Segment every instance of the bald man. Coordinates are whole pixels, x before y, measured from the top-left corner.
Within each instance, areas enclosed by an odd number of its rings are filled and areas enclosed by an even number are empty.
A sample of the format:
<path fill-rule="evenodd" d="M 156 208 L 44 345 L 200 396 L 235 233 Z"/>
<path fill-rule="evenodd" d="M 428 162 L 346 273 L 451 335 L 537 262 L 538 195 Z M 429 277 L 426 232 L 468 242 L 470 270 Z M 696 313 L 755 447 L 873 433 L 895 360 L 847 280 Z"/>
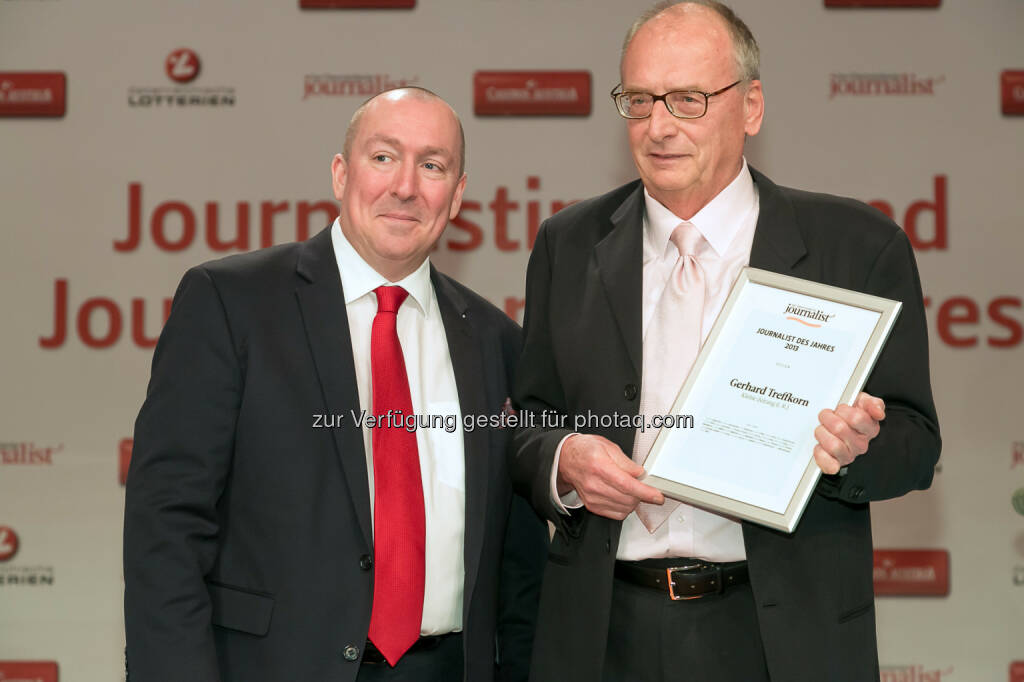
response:
<path fill-rule="evenodd" d="M 668 413 L 739 272 L 746 265 L 902 301 L 902 312 L 856 404 L 821 411 L 812 453 L 823 474 L 796 530 L 791 535 L 669 499 L 639 480 L 656 431 L 624 428 L 563 429 L 523 428 L 516 435 L 513 473 L 520 490 L 557 528 L 545 574 L 531 677 L 532 682 L 868 682 L 879 678 L 873 603 L 870 503 L 928 487 L 941 446 L 929 382 L 926 329 L 920 284 L 909 242 L 901 229 L 877 211 L 852 200 L 780 187 L 745 163 L 744 141 L 760 130 L 765 107 L 756 42 L 747 26 L 721 2 L 661 3 L 640 17 L 627 35 L 621 61 L 621 84 L 612 92 L 641 179 L 559 212 L 541 227 L 529 262 L 524 345 L 514 396 L 521 408 L 569 415 L 614 414 L 653 416 Z"/>
<path fill-rule="evenodd" d="M 405 88 L 378 95 L 355 112 L 330 173 L 341 212 L 335 223 L 311 239 L 207 263 L 185 273 L 156 349 L 147 397 L 138 417 L 126 498 L 124 541 L 126 652 L 129 681 L 182 680 L 201 682 L 525 680 L 547 530 L 521 499 L 514 502 L 504 457 L 508 431 L 467 427 L 465 419 L 502 412 L 520 347 L 519 328 L 499 310 L 431 266 L 427 255 L 459 208 L 466 181 L 462 125 L 452 108 L 428 90 Z"/>

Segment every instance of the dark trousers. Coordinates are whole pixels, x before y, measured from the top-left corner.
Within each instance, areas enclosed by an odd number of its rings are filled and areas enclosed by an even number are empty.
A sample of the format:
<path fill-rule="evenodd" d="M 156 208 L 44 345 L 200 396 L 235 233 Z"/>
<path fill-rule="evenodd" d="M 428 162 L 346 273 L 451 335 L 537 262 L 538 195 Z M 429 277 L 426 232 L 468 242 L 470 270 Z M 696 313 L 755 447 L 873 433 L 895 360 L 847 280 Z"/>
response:
<path fill-rule="evenodd" d="M 457 682 L 463 679 L 464 672 L 463 651 L 463 639 L 461 634 L 453 634 L 442 638 L 437 647 L 428 650 L 414 651 L 403 656 L 393 668 L 387 663 L 361 663 L 356 682 Z"/>
<path fill-rule="evenodd" d="M 757 621 L 756 608 L 749 583 L 729 588 L 722 594 L 714 594 L 691 600 L 671 601 L 666 593 L 615 579 L 612 598 L 611 617 L 602 682 L 770 682 Z"/>

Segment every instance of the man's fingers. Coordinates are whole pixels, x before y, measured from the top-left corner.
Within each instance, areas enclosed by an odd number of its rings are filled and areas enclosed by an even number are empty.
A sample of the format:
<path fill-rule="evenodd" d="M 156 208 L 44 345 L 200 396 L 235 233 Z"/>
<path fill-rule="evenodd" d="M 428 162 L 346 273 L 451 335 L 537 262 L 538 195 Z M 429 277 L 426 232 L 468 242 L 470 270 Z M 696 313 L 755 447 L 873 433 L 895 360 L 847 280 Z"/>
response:
<path fill-rule="evenodd" d="M 815 428 L 814 435 L 818 442 L 818 447 L 822 448 L 826 453 L 843 465 L 849 464 L 855 457 L 847 443 L 830 431 L 825 425 L 822 424 Z"/>
<path fill-rule="evenodd" d="M 864 392 L 861 392 L 855 401 L 854 407 L 858 407 L 866 411 L 871 417 L 877 421 L 881 421 L 885 419 L 885 402 L 880 398 L 878 398 Z"/>
<path fill-rule="evenodd" d="M 823 449 L 821 445 L 816 445 L 813 452 L 814 459 L 821 470 L 826 474 L 837 474 L 841 467 L 840 463 Z"/>
<path fill-rule="evenodd" d="M 835 410 L 835 414 L 844 421 L 856 432 L 870 439 L 876 436 L 879 431 L 879 425 L 877 420 L 871 416 L 871 414 L 863 408 L 841 405 Z"/>

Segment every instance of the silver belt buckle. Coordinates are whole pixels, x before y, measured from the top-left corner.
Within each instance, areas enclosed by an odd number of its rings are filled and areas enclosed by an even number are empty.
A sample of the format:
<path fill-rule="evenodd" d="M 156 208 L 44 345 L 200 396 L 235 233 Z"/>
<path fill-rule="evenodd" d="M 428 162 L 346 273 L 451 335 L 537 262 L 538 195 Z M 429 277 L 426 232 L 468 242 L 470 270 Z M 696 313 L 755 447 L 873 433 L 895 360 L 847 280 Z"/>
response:
<path fill-rule="evenodd" d="M 705 595 L 676 595 L 674 589 L 675 582 L 673 581 L 672 574 L 677 571 L 686 571 L 701 568 L 701 562 L 684 566 L 667 568 L 666 573 L 670 597 L 672 601 L 698 599 Z"/>

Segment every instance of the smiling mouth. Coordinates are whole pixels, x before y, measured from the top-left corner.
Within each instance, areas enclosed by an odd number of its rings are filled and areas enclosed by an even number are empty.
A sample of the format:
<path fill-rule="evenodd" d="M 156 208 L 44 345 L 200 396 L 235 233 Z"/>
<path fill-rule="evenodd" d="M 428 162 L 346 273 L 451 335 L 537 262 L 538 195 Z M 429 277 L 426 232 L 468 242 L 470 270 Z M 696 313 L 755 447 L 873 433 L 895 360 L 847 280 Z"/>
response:
<path fill-rule="evenodd" d="M 393 220 L 408 222 L 419 222 L 418 217 L 411 215 L 407 214 L 393 213 L 385 213 L 380 216 Z"/>

